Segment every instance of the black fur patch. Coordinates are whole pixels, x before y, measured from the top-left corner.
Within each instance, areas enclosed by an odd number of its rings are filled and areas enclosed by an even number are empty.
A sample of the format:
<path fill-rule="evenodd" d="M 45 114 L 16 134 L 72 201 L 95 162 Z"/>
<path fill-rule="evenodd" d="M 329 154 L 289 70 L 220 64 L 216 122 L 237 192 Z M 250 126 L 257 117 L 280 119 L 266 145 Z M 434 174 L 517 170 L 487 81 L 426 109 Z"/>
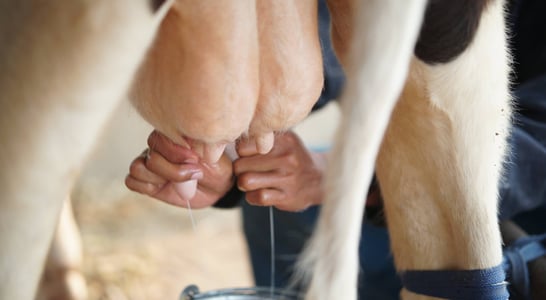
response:
<path fill-rule="evenodd" d="M 429 64 L 446 63 L 452 60 L 462 53 L 472 41 L 478 27 L 482 13 L 491 0 L 429 0 L 425 14 L 424 21 L 415 49 L 415 55 L 420 59 Z"/>
<path fill-rule="evenodd" d="M 163 5 L 166 0 L 151 0 L 150 2 L 152 10 L 154 13 Z"/>

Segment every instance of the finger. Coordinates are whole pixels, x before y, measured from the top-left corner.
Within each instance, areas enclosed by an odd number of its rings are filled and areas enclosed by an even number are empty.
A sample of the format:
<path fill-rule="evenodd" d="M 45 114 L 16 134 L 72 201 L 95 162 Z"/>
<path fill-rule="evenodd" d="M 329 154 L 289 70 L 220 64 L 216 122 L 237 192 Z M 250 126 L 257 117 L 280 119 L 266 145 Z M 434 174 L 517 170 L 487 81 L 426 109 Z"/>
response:
<path fill-rule="evenodd" d="M 274 171 L 286 166 L 285 163 L 281 157 L 275 157 L 271 155 L 256 155 L 258 156 L 243 157 L 236 160 L 233 164 L 233 171 L 235 175 L 239 175 L 246 172 L 265 172 Z"/>
<path fill-rule="evenodd" d="M 180 200 L 178 193 L 175 189 L 171 188 L 167 185 L 157 186 L 147 182 L 142 182 L 128 175 L 125 180 L 126 186 L 131 190 L 154 198 L 169 204 L 178 206 L 183 207 L 187 207 L 187 202 Z"/>
<path fill-rule="evenodd" d="M 275 208 L 276 208 L 283 211 L 294 212 L 301 212 L 309 208 L 312 204 L 308 203 L 302 203 L 304 204 L 298 203 L 298 205 L 294 205 L 294 203 L 290 203 L 284 202 L 286 203 L 280 203 L 274 204 Z"/>
<path fill-rule="evenodd" d="M 125 184 L 130 190 L 143 194 L 150 196 L 152 196 L 156 194 L 160 191 L 161 187 L 161 185 L 156 185 L 149 182 L 144 182 L 139 180 L 135 178 L 130 175 L 128 175 L 125 179 Z"/>
<path fill-rule="evenodd" d="M 261 189 L 259 190 L 253 191 L 246 194 L 246 198 L 247 202 L 253 205 L 260 206 L 273 206 L 284 203 L 286 198 L 285 194 L 281 191 L 273 189 Z"/>
<path fill-rule="evenodd" d="M 257 149 L 255 141 L 253 139 L 246 137 L 244 137 L 237 141 L 236 148 L 237 154 L 241 157 L 247 157 L 259 154 L 259 153 Z"/>
<path fill-rule="evenodd" d="M 149 183 L 157 185 L 164 185 L 167 181 L 163 178 L 159 176 L 147 169 L 146 164 L 146 158 L 142 156 L 138 156 L 130 165 L 129 170 L 130 176 L 140 181 Z"/>
<path fill-rule="evenodd" d="M 150 135 L 147 141 L 149 148 L 159 153 L 169 161 L 173 163 L 197 163 L 199 160 L 199 156 L 193 151 L 189 149 L 189 146 L 185 146 L 177 145 L 164 135 L 157 131 L 153 131 Z"/>
<path fill-rule="evenodd" d="M 137 158 L 141 158 L 145 160 L 148 159 L 150 150 L 150 148 L 146 148 Z"/>
<path fill-rule="evenodd" d="M 240 140 L 237 145 L 237 149 L 239 156 L 243 157 L 244 156 L 250 156 L 260 154 L 264 155 L 270 152 L 273 148 L 275 141 L 275 135 L 273 131 L 265 133 L 256 135 L 249 138 L 245 138 Z"/>
<path fill-rule="evenodd" d="M 145 163 L 147 168 L 152 172 L 165 179 L 169 181 L 178 182 L 199 179 L 203 178 L 203 174 L 201 170 L 197 165 L 193 164 L 175 164 L 169 161 L 157 152 L 153 151 L 150 151 L 149 156 Z"/>
<path fill-rule="evenodd" d="M 305 210 L 312 205 L 309 203 L 289 202 L 286 194 L 281 191 L 277 190 L 269 189 L 261 189 L 263 190 L 254 191 L 246 194 L 246 201 L 252 205 L 259 206 L 273 206 L 280 210 L 294 212 L 299 212 Z"/>
<path fill-rule="evenodd" d="M 237 185 L 240 190 L 245 192 L 249 192 L 262 189 L 270 189 L 283 190 L 282 187 L 287 185 L 285 181 L 278 173 L 274 172 L 259 173 L 253 172 L 248 173 L 244 173 L 237 177 Z"/>

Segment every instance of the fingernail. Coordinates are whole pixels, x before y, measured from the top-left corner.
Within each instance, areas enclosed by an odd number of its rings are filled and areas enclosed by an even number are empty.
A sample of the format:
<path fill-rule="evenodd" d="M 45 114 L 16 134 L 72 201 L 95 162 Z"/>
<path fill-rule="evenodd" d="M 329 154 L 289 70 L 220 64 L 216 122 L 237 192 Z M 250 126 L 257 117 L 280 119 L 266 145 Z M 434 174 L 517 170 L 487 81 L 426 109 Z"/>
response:
<path fill-rule="evenodd" d="M 144 156 L 145 159 L 148 160 L 149 160 L 151 156 L 151 151 L 149 147 L 148 149 L 146 149 Z"/>
<path fill-rule="evenodd" d="M 245 192 L 247 192 L 247 190 L 241 186 L 239 185 L 237 185 L 237 187 L 240 191 Z"/>

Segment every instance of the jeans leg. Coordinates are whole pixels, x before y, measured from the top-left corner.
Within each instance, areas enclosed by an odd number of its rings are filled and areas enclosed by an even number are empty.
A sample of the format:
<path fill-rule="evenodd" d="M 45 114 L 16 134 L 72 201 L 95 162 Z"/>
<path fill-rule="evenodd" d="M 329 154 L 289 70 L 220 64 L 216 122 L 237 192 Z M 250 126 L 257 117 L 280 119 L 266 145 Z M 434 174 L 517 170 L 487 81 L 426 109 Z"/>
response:
<path fill-rule="evenodd" d="M 527 212 L 542 207 L 546 207 L 546 76 L 543 76 L 521 85 L 515 90 L 516 104 L 516 111 L 513 131 L 510 138 L 511 152 L 510 159 L 507 165 L 506 175 L 500 185 L 500 194 L 501 198 L 500 209 L 500 219 L 509 219 L 520 213 Z"/>
<path fill-rule="evenodd" d="M 276 287 L 287 287 L 290 282 L 291 276 L 293 272 L 294 265 L 306 242 L 310 236 L 318 213 L 318 208 L 312 207 L 303 212 L 296 213 L 281 211 L 274 208 L 275 253 L 276 257 L 275 264 L 275 280 L 274 282 Z M 260 207 L 249 205 L 245 200 L 242 206 L 243 220 L 243 227 L 250 255 L 256 286 L 270 286 L 271 282 L 271 257 L 269 207 Z"/>
<path fill-rule="evenodd" d="M 387 228 L 374 225 L 364 220 L 362 228 L 362 235 L 359 249 L 361 270 L 359 278 L 359 299 L 371 299 L 394 300 L 399 299 L 399 294 L 402 287 L 401 282 L 395 270 L 393 259 L 390 249 L 389 237 Z"/>
<path fill-rule="evenodd" d="M 364 222 L 362 227 L 363 233 L 359 251 L 361 260 L 360 264 L 361 270 L 359 280 L 359 299 L 379 299 L 390 300 L 398 299 L 401 285 L 393 264 L 387 229 Z M 282 288 L 289 284 L 295 263 L 307 240 L 311 235 L 315 221 L 318 215 L 318 208 L 314 207 L 300 213 L 293 213 L 274 210 L 274 222 L 276 250 L 276 262 L 275 286 Z M 243 227 L 250 254 L 256 286 L 270 286 L 271 264 L 269 216 L 269 208 L 252 206 L 245 202 L 242 207 L 243 215 Z"/>

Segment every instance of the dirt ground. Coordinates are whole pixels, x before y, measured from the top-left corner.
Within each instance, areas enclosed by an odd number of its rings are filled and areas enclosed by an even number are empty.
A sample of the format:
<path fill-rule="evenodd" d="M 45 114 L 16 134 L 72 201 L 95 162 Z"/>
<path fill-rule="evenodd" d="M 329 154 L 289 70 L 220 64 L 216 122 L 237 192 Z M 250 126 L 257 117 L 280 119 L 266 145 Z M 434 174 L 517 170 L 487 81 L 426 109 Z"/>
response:
<path fill-rule="evenodd" d="M 81 189 L 74 193 L 76 217 L 81 229 L 84 248 L 84 271 L 88 284 L 90 299 L 109 299 L 113 300 L 132 299 L 176 299 L 183 288 L 189 284 L 196 284 L 203 290 L 231 287 L 251 286 L 252 282 L 247 261 L 247 251 L 239 229 L 240 225 L 239 210 L 226 211 L 214 210 L 194 211 L 195 230 L 192 226 L 188 211 L 171 207 L 145 197 L 129 193 L 121 193 L 121 197 L 106 201 L 89 199 L 89 193 Z"/>
<path fill-rule="evenodd" d="M 221 288 L 252 286 L 252 280 L 247 255 L 247 251 L 241 231 L 240 213 L 238 209 L 227 210 L 209 209 L 194 211 L 195 228 L 193 228 L 188 210 L 167 205 L 127 190 L 123 182 L 131 160 L 144 149 L 147 136 L 151 130 L 125 102 L 117 111 L 100 144 L 91 158 L 72 194 L 76 218 L 81 230 L 84 250 L 84 272 L 88 283 L 89 299 L 113 300 L 138 299 L 176 299 L 183 288 L 190 284 L 196 284 L 204 291 Z M 337 107 L 325 110 L 324 117 L 317 115 L 316 120 L 299 126 L 298 132 L 304 136 L 304 140 L 309 146 L 323 148 L 333 134 L 333 123 L 324 122 L 323 118 L 337 117 Z"/>

